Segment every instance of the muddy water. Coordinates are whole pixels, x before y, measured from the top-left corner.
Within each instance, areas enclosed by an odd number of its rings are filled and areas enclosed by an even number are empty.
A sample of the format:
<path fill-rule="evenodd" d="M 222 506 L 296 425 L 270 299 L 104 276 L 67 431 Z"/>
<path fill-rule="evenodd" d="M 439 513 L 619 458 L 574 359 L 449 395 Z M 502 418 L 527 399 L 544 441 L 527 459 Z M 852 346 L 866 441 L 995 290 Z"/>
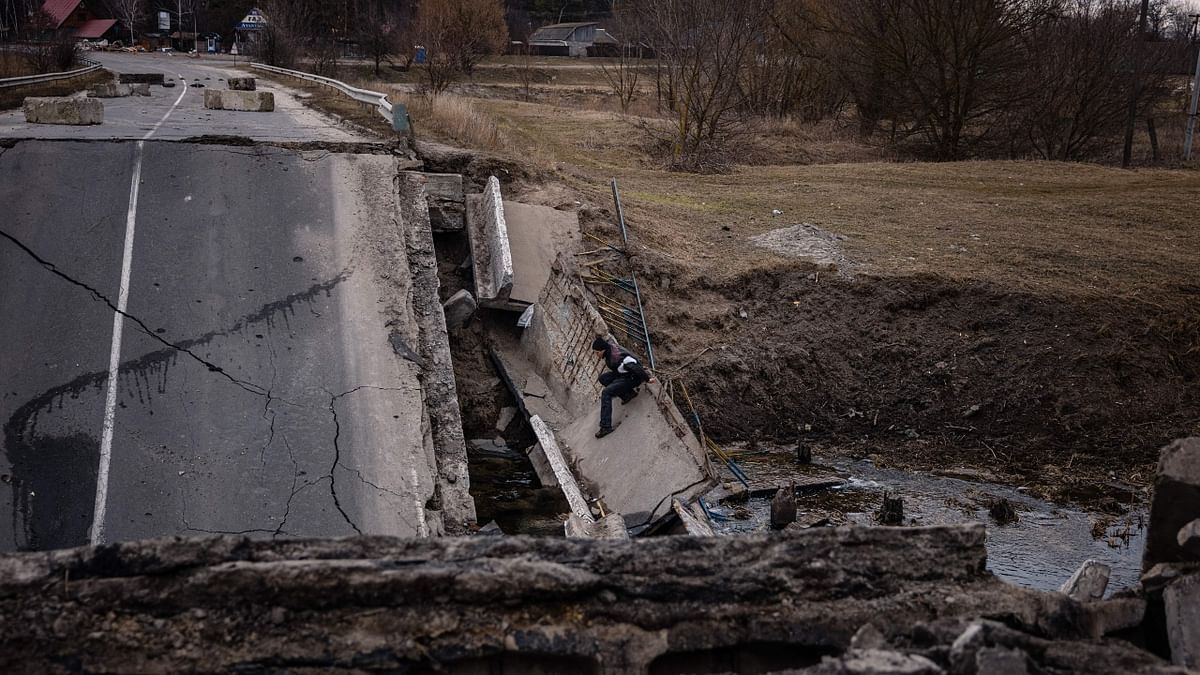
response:
<path fill-rule="evenodd" d="M 1057 590 L 1086 559 L 1094 559 L 1112 567 L 1109 594 L 1137 583 L 1147 520 L 1144 505 L 1133 505 L 1122 515 L 1091 513 L 1042 501 L 1009 486 L 877 468 L 867 460 L 815 459 L 811 468 L 796 463 L 791 452 L 779 451 L 744 455 L 738 460 L 756 487 L 783 484 L 802 477 L 835 472 L 846 480 L 843 487 L 801 496 L 797 501 L 800 520 L 829 516 L 831 524 L 873 525 L 885 491 L 903 497 L 905 525 L 936 525 L 979 522 L 987 523 L 988 566 L 994 574 L 1015 584 L 1041 590 Z M 741 509 L 727 505 L 716 507 L 719 529 L 727 533 L 761 531 L 769 528 L 769 501 L 753 498 Z M 988 503 L 1007 498 L 1020 518 L 1012 524 L 998 525 L 989 518 Z"/>
<path fill-rule="evenodd" d="M 475 500 L 478 522 L 483 526 L 494 520 L 503 533 L 510 535 L 520 534 L 564 537 L 563 521 L 560 515 L 568 512 L 569 508 L 559 489 L 542 487 L 528 458 L 520 449 L 506 445 L 502 440 L 479 439 L 467 442 L 470 482 L 470 491 Z"/>

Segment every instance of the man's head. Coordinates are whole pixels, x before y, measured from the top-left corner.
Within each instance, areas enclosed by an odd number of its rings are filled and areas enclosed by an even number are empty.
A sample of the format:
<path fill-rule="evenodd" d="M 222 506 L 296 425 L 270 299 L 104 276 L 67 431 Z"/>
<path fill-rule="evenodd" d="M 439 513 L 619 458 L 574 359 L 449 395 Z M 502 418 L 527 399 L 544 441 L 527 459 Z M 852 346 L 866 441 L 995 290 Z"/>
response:
<path fill-rule="evenodd" d="M 604 353 L 609 349 L 609 345 L 606 339 L 601 336 L 597 336 L 592 343 L 592 348 L 596 353 L 598 357 L 603 357 Z"/>

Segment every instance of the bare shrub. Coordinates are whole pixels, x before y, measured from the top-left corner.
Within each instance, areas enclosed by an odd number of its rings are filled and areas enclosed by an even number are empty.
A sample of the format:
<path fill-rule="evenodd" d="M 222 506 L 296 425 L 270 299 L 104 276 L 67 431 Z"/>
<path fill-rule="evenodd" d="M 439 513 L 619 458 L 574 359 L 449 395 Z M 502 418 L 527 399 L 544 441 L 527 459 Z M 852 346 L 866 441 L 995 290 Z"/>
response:
<path fill-rule="evenodd" d="M 601 75 L 616 97 L 622 114 L 628 114 L 631 105 L 640 92 L 639 83 L 644 65 L 642 57 L 643 50 L 641 30 L 641 23 L 634 12 L 628 7 L 613 0 L 614 25 L 617 32 L 616 38 L 620 41 L 617 58 L 612 64 L 601 62 L 600 69 Z"/>

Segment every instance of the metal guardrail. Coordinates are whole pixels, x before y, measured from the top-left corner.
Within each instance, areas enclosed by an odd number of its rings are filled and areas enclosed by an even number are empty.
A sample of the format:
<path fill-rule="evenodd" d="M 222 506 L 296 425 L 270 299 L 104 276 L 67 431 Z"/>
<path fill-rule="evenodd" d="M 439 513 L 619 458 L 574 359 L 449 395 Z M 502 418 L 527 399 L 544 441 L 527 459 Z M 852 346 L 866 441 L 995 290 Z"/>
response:
<path fill-rule="evenodd" d="M 382 117 L 391 125 L 393 119 L 393 106 L 387 99 L 386 94 L 358 88 L 337 80 L 305 72 L 286 69 L 259 63 L 250 63 L 251 68 L 275 73 L 326 85 L 335 89 L 355 100 L 370 105 L 374 105 Z"/>
<path fill-rule="evenodd" d="M 0 79 L 0 89 L 55 81 L 72 78 L 100 70 L 102 66 L 96 62 L 85 58 L 79 60 L 88 65 L 79 69 L 57 73 L 34 75 Z"/>

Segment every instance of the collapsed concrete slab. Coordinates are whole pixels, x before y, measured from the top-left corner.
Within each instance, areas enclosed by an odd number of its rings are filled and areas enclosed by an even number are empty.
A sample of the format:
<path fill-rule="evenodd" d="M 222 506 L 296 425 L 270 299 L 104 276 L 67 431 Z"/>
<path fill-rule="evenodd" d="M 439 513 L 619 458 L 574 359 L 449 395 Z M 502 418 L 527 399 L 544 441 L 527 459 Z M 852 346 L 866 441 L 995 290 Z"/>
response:
<path fill-rule="evenodd" d="M 274 100 L 272 92 L 260 91 L 242 91 L 206 89 L 204 93 L 204 105 L 205 109 L 252 112 L 274 112 Z"/>
<path fill-rule="evenodd" d="M 577 280 L 568 256 L 560 256 L 554 263 L 528 326 L 518 340 L 498 339 L 493 347 L 493 359 L 525 415 L 541 417 L 552 433 L 571 472 L 577 477 L 580 490 L 608 512 L 620 513 L 634 534 L 650 531 L 677 518 L 672 506 L 674 498 L 687 506 L 716 485 L 707 457 L 692 431 L 659 384 L 647 384 L 629 404 L 614 403 L 615 432 L 598 440 L 594 435 L 599 426 L 599 385 L 597 378 L 604 365 L 591 352 L 592 339 L 609 331 Z"/>
<path fill-rule="evenodd" d="M 424 181 L 429 206 L 431 227 L 435 233 L 463 231 L 465 225 L 465 196 L 462 175 L 457 173 L 431 173 L 421 172 L 417 174 Z"/>
<path fill-rule="evenodd" d="M 99 100 L 86 98 L 62 97 L 26 97 L 23 103 L 23 111 L 27 123 L 70 125 L 97 125 L 103 123 L 104 115 L 103 105 Z"/>
<path fill-rule="evenodd" d="M 480 306 L 507 308 L 513 282 L 513 262 L 499 182 L 494 175 L 488 181 L 483 194 L 466 195 L 466 226 L 470 247 L 476 299 Z"/>
<path fill-rule="evenodd" d="M 227 85 L 229 90 L 240 91 L 256 91 L 256 79 L 252 77 L 236 77 L 227 79 Z"/>
<path fill-rule="evenodd" d="M 509 296 L 510 303 L 515 309 L 537 302 L 542 290 L 549 278 L 552 265 L 560 252 L 575 250 L 581 241 L 578 217 L 574 211 L 562 211 L 546 206 L 529 205 L 506 200 L 503 205 L 513 263 L 513 286 Z"/>
<path fill-rule="evenodd" d="M 1155 481 L 1143 560 L 1143 570 L 1147 571 L 1161 563 L 1194 562 L 1200 560 L 1200 556 L 1183 548 L 1178 538 L 1180 530 L 1193 520 L 1200 518 L 1200 438 L 1194 437 L 1174 441 L 1162 449 Z"/>
<path fill-rule="evenodd" d="M 398 218 L 407 246 L 408 264 L 411 275 L 412 302 L 420 327 L 418 356 L 422 364 L 422 384 L 429 425 L 426 432 L 432 437 L 437 473 L 435 501 L 442 514 L 447 532 L 460 535 L 476 524 L 475 503 L 469 492 L 469 475 L 466 449 L 445 315 L 438 297 L 437 261 L 422 185 L 403 172 L 395 172 L 394 182 Z"/>
<path fill-rule="evenodd" d="M 796 670 L 848 655 L 852 638 L 869 622 L 882 626 L 878 647 L 930 659 L 947 672 L 977 672 L 978 654 L 992 648 L 1019 649 L 1029 655 L 1032 673 L 1160 672 L 1167 663 L 1122 641 L 1091 641 L 1073 619 L 1075 603 L 1063 596 L 1012 587 L 987 573 L 984 527 L 974 525 L 942 528 L 841 528 L 768 536 L 690 538 L 666 537 L 637 541 L 487 536 L 415 540 L 376 537 L 297 541 L 254 541 L 237 537 L 133 542 L 99 547 L 0 556 L 0 672 L 152 672 L 331 669 L 415 672 L 729 672 L 731 663 L 754 664 L 759 672 Z M 978 625 L 971 641 L 949 648 L 968 625 Z M 979 620 L 987 616 L 1003 617 L 1005 625 Z M 954 658 L 971 670 L 950 670 Z"/>

